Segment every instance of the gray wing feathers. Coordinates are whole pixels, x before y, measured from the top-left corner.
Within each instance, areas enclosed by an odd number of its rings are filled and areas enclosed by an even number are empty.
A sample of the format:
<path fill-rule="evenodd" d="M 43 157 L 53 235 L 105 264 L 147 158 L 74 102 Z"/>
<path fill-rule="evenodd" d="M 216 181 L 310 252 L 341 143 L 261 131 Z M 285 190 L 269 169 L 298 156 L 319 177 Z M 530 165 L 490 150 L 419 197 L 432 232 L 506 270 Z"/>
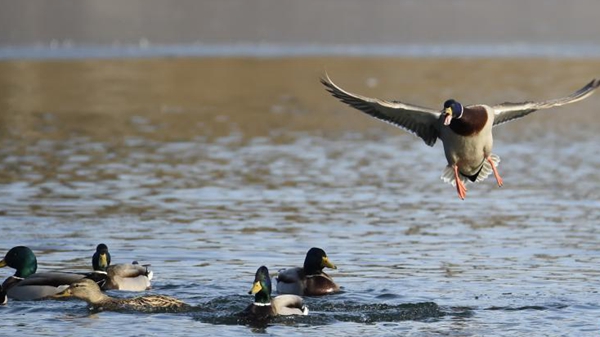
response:
<path fill-rule="evenodd" d="M 279 294 L 288 294 L 303 295 L 305 285 L 301 279 L 299 273 L 301 269 L 299 268 L 291 268 L 289 269 L 283 269 L 279 271 L 276 280 L 276 289 Z"/>
<path fill-rule="evenodd" d="M 300 277 L 300 272 L 301 268 L 296 267 L 294 268 L 282 269 L 278 271 L 277 277 L 277 281 L 280 282 L 291 283 L 299 281 Z"/>
<path fill-rule="evenodd" d="M 18 283 L 7 291 L 9 297 L 18 300 L 36 300 L 55 295 L 62 290 L 64 290 L 64 286 L 70 285 L 70 284 L 83 278 L 85 276 L 81 274 L 54 272 L 46 272 L 44 273 L 35 273 Z"/>
<path fill-rule="evenodd" d="M 523 117 L 537 110 L 542 109 L 560 106 L 567 104 L 576 102 L 586 98 L 591 95 L 598 86 L 600 86 L 600 79 L 594 79 L 582 88 L 568 96 L 551 100 L 539 102 L 530 102 L 514 103 L 506 102 L 492 107 L 495 113 L 494 122 L 494 126 L 519 118 Z"/>
<path fill-rule="evenodd" d="M 118 264 L 112 265 L 108 268 L 108 272 L 109 276 L 118 276 L 128 278 L 134 278 L 140 276 L 147 276 L 149 272 L 148 271 L 147 267 L 136 264 L 127 264 Z"/>
<path fill-rule="evenodd" d="M 110 283 L 118 289 L 126 291 L 143 291 L 147 289 L 151 286 L 150 280 L 152 279 L 152 273 L 144 266 L 137 264 L 116 264 L 110 266 L 108 269 L 108 275 L 110 279 Z"/>
<path fill-rule="evenodd" d="M 418 136 L 424 140 L 427 145 L 433 146 L 438 138 L 438 120 L 441 112 L 431 109 L 407 104 L 400 102 L 392 102 L 366 97 L 348 92 L 335 85 L 327 75 L 320 81 L 332 95 L 350 106 L 366 113 L 373 117 L 404 129 Z"/>

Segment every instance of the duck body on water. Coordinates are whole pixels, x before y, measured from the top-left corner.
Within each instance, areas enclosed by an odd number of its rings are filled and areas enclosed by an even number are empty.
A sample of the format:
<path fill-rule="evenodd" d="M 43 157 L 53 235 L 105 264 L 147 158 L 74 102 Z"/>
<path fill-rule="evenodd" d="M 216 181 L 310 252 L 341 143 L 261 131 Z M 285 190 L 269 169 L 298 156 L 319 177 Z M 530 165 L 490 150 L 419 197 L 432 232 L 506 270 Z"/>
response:
<path fill-rule="evenodd" d="M 0 260 L 0 268 L 5 267 L 10 267 L 16 270 L 14 275 L 10 276 L 3 282 L 2 286 L 7 295 L 10 299 L 21 300 L 36 300 L 43 299 L 56 294 L 60 292 L 65 285 L 69 285 L 85 277 L 86 274 L 59 272 L 49 272 L 37 273 L 37 260 L 35 255 L 30 248 L 23 246 L 17 246 L 10 249 L 2 260 Z"/>
<path fill-rule="evenodd" d="M 185 310 L 191 308 L 191 306 L 182 301 L 172 297 L 161 295 L 152 295 L 140 296 L 132 298 L 114 298 L 109 296 L 102 292 L 98 284 L 90 279 L 84 278 L 73 283 L 64 290 L 56 294 L 51 298 L 72 297 L 85 301 L 95 310 L 122 311 L 159 312 L 172 312 Z"/>
<path fill-rule="evenodd" d="M 101 286 L 103 290 L 141 291 L 148 290 L 151 286 L 151 281 L 153 277 L 153 272 L 149 269 L 149 265 L 141 265 L 137 263 L 123 263 L 111 265 L 111 257 L 106 244 L 101 243 L 97 246 L 96 251 L 92 257 L 92 265 L 97 278 L 102 279 Z"/>
<path fill-rule="evenodd" d="M 318 296 L 336 293 L 340 291 L 340 287 L 332 280 L 334 279 L 322 270 L 326 267 L 333 269 L 338 269 L 330 260 L 324 250 L 314 247 L 307 252 L 303 266 L 279 270 L 278 274 L 276 278 L 277 290 L 278 294 L 291 294 L 301 296 Z"/>
<path fill-rule="evenodd" d="M 247 307 L 240 315 L 245 318 L 251 321 L 262 321 L 275 316 L 304 315 L 308 315 L 308 309 L 304 304 L 302 297 L 290 294 L 271 297 L 272 287 L 268 267 L 260 266 L 256 273 L 252 288 L 248 293 L 254 295 L 254 302 Z"/>

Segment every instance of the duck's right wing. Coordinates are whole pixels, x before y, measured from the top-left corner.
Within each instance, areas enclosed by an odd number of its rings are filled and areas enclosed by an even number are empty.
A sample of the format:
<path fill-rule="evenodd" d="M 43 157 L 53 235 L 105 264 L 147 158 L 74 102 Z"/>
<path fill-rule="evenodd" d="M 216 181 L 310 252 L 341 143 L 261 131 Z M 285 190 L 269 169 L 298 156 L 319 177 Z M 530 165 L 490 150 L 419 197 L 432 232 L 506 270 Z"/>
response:
<path fill-rule="evenodd" d="M 325 86 L 327 91 L 344 103 L 382 121 L 392 124 L 414 134 L 423 139 L 426 144 L 430 146 L 434 145 L 438 137 L 439 132 L 438 128 L 441 112 L 427 108 L 395 101 L 393 102 L 362 96 L 348 92 L 333 83 L 326 73 L 325 77 L 321 78 L 321 83 Z"/>
<path fill-rule="evenodd" d="M 561 98 L 538 102 L 529 102 L 515 103 L 507 102 L 493 106 L 492 107 L 495 113 L 494 122 L 494 126 L 510 121 L 523 117 L 537 110 L 561 106 L 582 100 L 590 96 L 600 85 L 600 79 L 594 79 L 585 86 L 570 95 Z"/>

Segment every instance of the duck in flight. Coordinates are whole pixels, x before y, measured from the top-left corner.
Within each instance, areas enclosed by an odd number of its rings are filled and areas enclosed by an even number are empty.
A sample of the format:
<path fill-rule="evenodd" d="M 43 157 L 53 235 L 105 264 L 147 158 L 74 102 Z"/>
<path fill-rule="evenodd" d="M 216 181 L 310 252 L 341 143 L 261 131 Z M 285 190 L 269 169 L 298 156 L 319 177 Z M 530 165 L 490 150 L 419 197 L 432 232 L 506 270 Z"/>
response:
<path fill-rule="evenodd" d="M 482 181 L 493 173 L 499 187 L 504 184 L 497 169 L 500 158 L 491 152 L 493 143 L 492 128 L 503 123 L 523 117 L 537 110 L 561 106 L 579 101 L 591 95 L 600 84 L 600 79 L 594 79 L 582 88 L 566 97 L 539 102 L 505 103 L 491 106 L 480 104 L 464 106 L 453 99 L 446 100 L 441 111 L 396 101 L 387 101 L 363 96 L 351 93 L 334 84 L 327 74 L 321 80 L 327 91 L 342 102 L 373 117 L 401 128 L 418 136 L 429 146 L 433 146 L 438 138 L 443 142 L 444 150 L 448 164 L 440 179 L 456 187 L 459 197 L 464 200 L 466 196 L 465 183 L 469 180 L 476 183 Z"/>

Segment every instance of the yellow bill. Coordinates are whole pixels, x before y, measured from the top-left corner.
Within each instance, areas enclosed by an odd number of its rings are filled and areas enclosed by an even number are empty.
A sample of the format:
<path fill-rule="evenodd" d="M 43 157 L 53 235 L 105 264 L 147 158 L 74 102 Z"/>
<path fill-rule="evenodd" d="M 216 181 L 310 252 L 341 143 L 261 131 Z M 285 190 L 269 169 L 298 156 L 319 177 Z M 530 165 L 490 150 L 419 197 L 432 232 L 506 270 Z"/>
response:
<path fill-rule="evenodd" d="M 262 290 L 262 287 L 260 282 L 258 281 L 254 283 L 253 286 L 249 292 L 249 294 L 255 294 Z"/>
<path fill-rule="evenodd" d="M 337 269 L 337 267 L 331 262 L 327 256 L 326 256 L 322 258 L 322 265 L 329 268 L 333 269 Z"/>

